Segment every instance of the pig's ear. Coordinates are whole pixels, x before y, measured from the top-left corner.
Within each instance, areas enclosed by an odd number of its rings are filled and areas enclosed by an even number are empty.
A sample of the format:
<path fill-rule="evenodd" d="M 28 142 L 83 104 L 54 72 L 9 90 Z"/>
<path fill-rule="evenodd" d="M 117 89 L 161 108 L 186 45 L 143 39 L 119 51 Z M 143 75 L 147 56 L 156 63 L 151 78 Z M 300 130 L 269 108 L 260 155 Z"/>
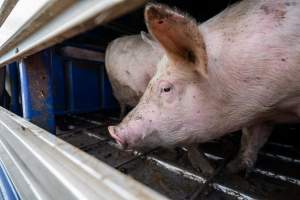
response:
<path fill-rule="evenodd" d="M 160 49 L 160 47 L 157 41 L 155 41 L 155 39 L 149 34 L 143 31 L 141 31 L 141 34 L 140 32 L 142 40 L 147 43 L 154 49 Z"/>
<path fill-rule="evenodd" d="M 207 76 L 207 56 L 204 43 L 203 38 L 196 22 L 194 19 L 183 14 L 164 5 L 158 4 L 148 4 L 145 9 L 145 19 L 149 32 L 158 40 L 161 45 L 165 50 L 169 58 L 174 61 L 183 61 L 192 64 L 196 64 L 190 66 L 197 66 L 197 71 L 199 71 L 202 75 Z"/>

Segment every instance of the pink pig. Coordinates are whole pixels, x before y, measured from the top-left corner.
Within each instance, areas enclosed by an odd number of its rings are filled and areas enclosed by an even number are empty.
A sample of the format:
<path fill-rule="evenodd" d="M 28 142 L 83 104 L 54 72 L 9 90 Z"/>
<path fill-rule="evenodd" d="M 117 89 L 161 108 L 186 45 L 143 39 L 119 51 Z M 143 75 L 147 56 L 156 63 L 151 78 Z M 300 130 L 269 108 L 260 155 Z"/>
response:
<path fill-rule="evenodd" d="M 204 142 L 221 137 L 231 132 L 243 129 L 241 147 L 238 155 L 228 166 L 229 170 L 233 172 L 252 167 L 256 160 L 259 149 L 264 145 L 272 131 L 273 123 L 299 122 L 300 108 L 300 2 L 288 0 L 245 0 L 232 6 L 199 26 L 194 19 L 178 11 L 159 4 L 149 4 L 145 10 L 145 20 L 149 31 L 165 51 L 165 55 L 158 64 L 158 69 L 137 106 L 132 110 L 118 126 L 110 126 L 109 131 L 118 143 L 129 149 L 145 147 L 184 145 Z"/>
<path fill-rule="evenodd" d="M 156 72 L 156 65 L 162 57 L 164 52 L 162 50 L 154 40 L 145 32 L 141 32 L 140 35 L 123 36 L 112 41 L 107 47 L 105 55 L 105 64 L 107 73 L 111 83 L 114 95 L 117 99 L 120 105 L 121 109 L 120 117 L 123 118 L 127 106 L 133 107 L 137 105 L 149 82 Z"/>

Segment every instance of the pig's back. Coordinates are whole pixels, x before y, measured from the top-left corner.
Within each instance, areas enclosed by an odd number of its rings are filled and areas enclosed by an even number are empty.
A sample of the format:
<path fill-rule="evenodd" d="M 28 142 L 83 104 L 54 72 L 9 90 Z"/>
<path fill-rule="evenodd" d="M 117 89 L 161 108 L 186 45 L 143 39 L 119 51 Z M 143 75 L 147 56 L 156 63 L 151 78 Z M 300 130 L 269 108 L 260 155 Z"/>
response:
<path fill-rule="evenodd" d="M 161 52 L 156 51 L 147 43 L 143 41 L 140 35 L 133 35 L 131 36 L 126 36 L 116 39 L 109 44 L 106 51 L 106 57 L 105 59 L 107 72 L 112 85 L 113 91 L 115 96 L 118 100 L 121 103 L 132 106 L 135 106 L 144 92 L 150 80 L 154 74 L 156 70 L 156 65 L 159 60 L 161 56 Z"/>
<path fill-rule="evenodd" d="M 300 98 L 300 86 L 299 82 L 300 78 L 300 2 L 296 1 L 282 0 L 246 0 L 234 5 L 215 17 L 201 25 L 200 29 L 203 33 L 207 46 L 209 65 L 216 67 L 211 71 L 218 70 L 224 75 L 222 81 L 228 83 L 227 88 L 234 90 L 244 99 L 255 99 L 252 101 L 262 102 L 266 105 L 277 105 L 286 100 L 294 98 Z"/>

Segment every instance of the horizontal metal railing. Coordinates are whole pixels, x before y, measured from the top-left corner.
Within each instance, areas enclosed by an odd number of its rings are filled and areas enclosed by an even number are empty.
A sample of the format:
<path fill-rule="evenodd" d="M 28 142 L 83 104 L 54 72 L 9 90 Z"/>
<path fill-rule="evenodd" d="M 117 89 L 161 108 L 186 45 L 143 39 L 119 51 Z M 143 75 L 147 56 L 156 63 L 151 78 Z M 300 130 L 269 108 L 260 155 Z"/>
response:
<path fill-rule="evenodd" d="M 11 11 L 14 7 L 17 2 L 17 0 L 0 0 L 0 28 L 1 26 L 6 19 L 8 15 L 9 15 Z"/>
<path fill-rule="evenodd" d="M 131 178 L 122 174 L 114 169 L 49 133 L 27 121 L 0 107 L 0 157 L 1 161 L 5 166 L 10 177 L 21 199 L 97 199 L 131 199 L 167 199 L 156 192 L 137 182 Z"/>
<path fill-rule="evenodd" d="M 0 29 L 0 66 L 3 66 L 17 60 L 33 54 L 46 48 L 63 41 L 82 32 L 109 21 L 138 7 L 144 4 L 146 0 L 86 0 L 82 1 L 76 0 L 42 0 L 38 1 L 32 0 L 19 0 L 14 8 L 4 22 Z"/>

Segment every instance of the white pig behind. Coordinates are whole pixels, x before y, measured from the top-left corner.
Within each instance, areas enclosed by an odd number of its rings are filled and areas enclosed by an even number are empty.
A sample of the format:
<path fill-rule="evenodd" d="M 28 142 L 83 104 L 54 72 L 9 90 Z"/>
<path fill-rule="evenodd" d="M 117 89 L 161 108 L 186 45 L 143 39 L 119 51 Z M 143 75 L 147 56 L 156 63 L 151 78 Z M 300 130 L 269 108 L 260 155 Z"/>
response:
<path fill-rule="evenodd" d="M 105 56 L 105 63 L 108 76 L 112 86 L 113 92 L 121 107 L 121 116 L 123 116 L 127 105 L 132 107 L 136 106 L 140 98 L 143 94 L 149 82 L 155 73 L 156 71 L 156 66 L 163 54 L 162 50 L 150 37 L 147 33 L 142 32 L 141 35 L 124 36 L 114 40 L 108 45 Z"/>

